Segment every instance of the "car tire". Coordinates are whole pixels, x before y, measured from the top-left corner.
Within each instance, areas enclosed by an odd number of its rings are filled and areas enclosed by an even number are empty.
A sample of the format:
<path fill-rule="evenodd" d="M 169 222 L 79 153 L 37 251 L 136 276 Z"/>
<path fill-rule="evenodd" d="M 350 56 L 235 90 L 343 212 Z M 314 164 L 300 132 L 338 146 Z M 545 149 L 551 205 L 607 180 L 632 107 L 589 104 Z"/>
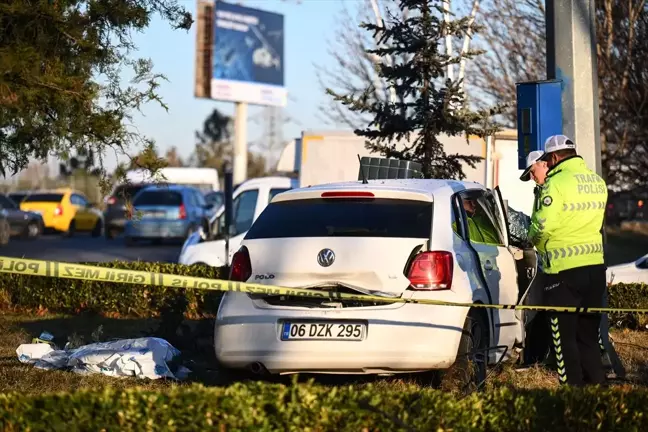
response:
<path fill-rule="evenodd" d="M 10 243 L 11 231 L 9 223 L 5 220 L 0 220 L 0 246 L 5 246 Z"/>
<path fill-rule="evenodd" d="M 38 222 L 32 221 L 33 222 L 29 222 L 25 229 L 23 236 L 26 239 L 31 240 L 36 239 L 41 235 L 42 231 L 40 224 Z"/>
<path fill-rule="evenodd" d="M 74 218 L 70 223 L 68 229 L 68 230 L 63 233 L 65 237 L 73 237 L 76 231 L 76 226 Z"/>
<path fill-rule="evenodd" d="M 462 394 L 467 394 L 477 391 L 485 382 L 488 371 L 488 349 L 490 344 L 488 318 L 484 309 L 471 309 L 466 318 L 455 363 L 445 370 L 438 372 L 438 382 L 440 390 L 448 392 L 458 392 Z"/>
<path fill-rule="evenodd" d="M 95 237 L 100 237 L 103 233 L 103 224 L 101 220 L 102 219 L 98 219 L 91 233 L 91 236 L 97 238 Z"/>

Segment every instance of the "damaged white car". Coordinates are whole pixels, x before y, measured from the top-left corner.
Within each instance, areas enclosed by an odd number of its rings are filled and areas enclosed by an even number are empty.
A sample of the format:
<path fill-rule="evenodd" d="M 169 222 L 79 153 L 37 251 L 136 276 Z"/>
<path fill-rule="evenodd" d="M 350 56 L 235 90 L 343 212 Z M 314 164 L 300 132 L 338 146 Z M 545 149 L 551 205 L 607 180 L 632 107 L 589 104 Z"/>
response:
<path fill-rule="evenodd" d="M 492 304 L 515 304 L 523 301 L 537 271 L 536 255 L 510 245 L 504 205 L 497 190 L 487 190 L 481 184 L 458 181 L 410 179 L 339 183 L 295 189 L 277 195 L 249 229 L 232 261 L 231 280 L 279 286 L 324 290 L 342 293 L 365 293 L 387 297 Z M 524 313 L 508 310 L 395 303 L 364 303 L 353 301 L 269 295 L 226 293 L 218 311 L 215 328 L 215 351 L 221 367 L 251 370 L 256 373 L 287 374 L 291 373 L 382 374 L 444 370 L 454 364 L 474 374 L 472 379 L 484 381 L 488 364 L 511 358 L 514 348 L 524 345 Z"/>

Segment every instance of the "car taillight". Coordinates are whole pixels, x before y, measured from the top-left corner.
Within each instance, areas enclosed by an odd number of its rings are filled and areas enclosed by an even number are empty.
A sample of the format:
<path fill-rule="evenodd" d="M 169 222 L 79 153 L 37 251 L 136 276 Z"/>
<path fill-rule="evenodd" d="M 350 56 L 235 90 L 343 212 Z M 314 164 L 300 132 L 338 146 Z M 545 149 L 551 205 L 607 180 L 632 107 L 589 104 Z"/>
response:
<path fill-rule="evenodd" d="M 252 274 L 252 270 L 250 258 L 248 250 L 244 245 L 233 255 L 231 266 L 229 279 L 232 281 L 245 282 L 250 278 Z"/>
<path fill-rule="evenodd" d="M 411 265 L 407 276 L 411 284 L 411 288 L 415 290 L 444 290 L 451 289 L 453 270 L 453 256 L 451 252 L 443 251 L 429 251 L 418 254 Z"/>
<path fill-rule="evenodd" d="M 117 201 L 115 197 L 110 197 L 109 199 L 108 197 L 107 204 L 112 205 L 114 205 L 116 202 Z"/>
<path fill-rule="evenodd" d="M 186 219 L 186 210 L 184 205 L 180 205 L 179 210 L 179 219 Z"/>
<path fill-rule="evenodd" d="M 55 216 L 62 216 L 63 214 L 63 207 L 60 205 L 55 208 L 54 213 Z"/>

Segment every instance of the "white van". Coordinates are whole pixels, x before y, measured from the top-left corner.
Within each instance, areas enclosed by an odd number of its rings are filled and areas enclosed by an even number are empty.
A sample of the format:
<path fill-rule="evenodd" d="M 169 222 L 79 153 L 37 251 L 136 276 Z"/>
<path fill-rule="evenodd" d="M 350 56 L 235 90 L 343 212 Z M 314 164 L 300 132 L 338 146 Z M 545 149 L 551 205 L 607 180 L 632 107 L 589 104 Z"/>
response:
<path fill-rule="evenodd" d="M 224 207 L 223 205 L 210 220 L 211 229 L 209 238 L 201 229 L 195 232 L 186 239 L 177 262 L 184 265 L 202 264 L 217 267 L 229 264 L 233 255 L 238 249 L 246 233 L 256 219 L 263 211 L 275 195 L 297 187 L 297 180 L 284 177 L 271 176 L 251 179 L 242 183 L 234 190 L 232 203 L 233 207 L 232 233 L 229 244 L 229 256 L 225 257 L 225 242 L 222 232 L 224 225 Z"/>
<path fill-rule="evenodd" d="M 193 186 L 205 193 L 220 190 L 220 182 L 218 170 L 213 168 L 181 167 L 166 167 L 160 169 L 154 178 L 149 171 L 143 170 L 131 170 L 126 173 L 126 179 L 131 183 L 146 183 L 158 181 Z"/>

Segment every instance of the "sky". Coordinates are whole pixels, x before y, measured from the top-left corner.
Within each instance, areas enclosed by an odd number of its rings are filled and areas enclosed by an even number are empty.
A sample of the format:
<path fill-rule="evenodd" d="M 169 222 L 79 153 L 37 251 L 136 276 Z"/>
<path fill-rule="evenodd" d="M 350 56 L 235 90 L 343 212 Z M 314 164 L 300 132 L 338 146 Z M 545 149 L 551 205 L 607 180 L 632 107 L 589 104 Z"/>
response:
<path fill-rule="evenodd" d="M 169 81 L 162 83 L 159 92 L 163 100 L 168 106 L 168 112 L 155 103 L 146 104 L 141 114 L 135 115 L 134 121 L 141 134 L 154 138 L 161 153 L 173 146 L 177 147 L 181 156 L 188 157 L 195 145 L 194 132 L 200 129 L 206 116 L 216 107 L 227 115 L 234 115 L 234 104 L 194 98 L 195 22 L 190 31 L 173 29 L 157 15 L 146 32 L 134 34 L 134 41 L 139 50 L 135 55 L 151 59 L 154 64 L 154 70 L 165 75 Z M 330 64 L 331 60 L 328 54 L 328 41 L 333 37 L 336 26 L 336 19 L 344 6 L 344 0 L 302 0 L 300 5 L 294 0 L 246 0 L 238 2 L 231 0 L 227 2 L 284 14 L 285 36 L 285 83 L 289 96 L 288 104 L 284 109 L 284 115 L 296 120 L 285 125 L 283 131 L 284 141 L 298 136 L 303 129 L 328 128 L 317 117 L 318 106 L 325 97 L 317 80 L 314 64 Z M 248 140 L 257 139 L 263 132 L 263 123 L 259 107 L 249 107 Z M 195 18 L 196 0 L 178 0 Z M 112 169 L 116 164 L 114 156 L 106 160 L 106 168 Z M 348 4 L 365 0 L 345 0 Z M 254 117 L 259 118 L 258 124 L 253 121 Z"/>

